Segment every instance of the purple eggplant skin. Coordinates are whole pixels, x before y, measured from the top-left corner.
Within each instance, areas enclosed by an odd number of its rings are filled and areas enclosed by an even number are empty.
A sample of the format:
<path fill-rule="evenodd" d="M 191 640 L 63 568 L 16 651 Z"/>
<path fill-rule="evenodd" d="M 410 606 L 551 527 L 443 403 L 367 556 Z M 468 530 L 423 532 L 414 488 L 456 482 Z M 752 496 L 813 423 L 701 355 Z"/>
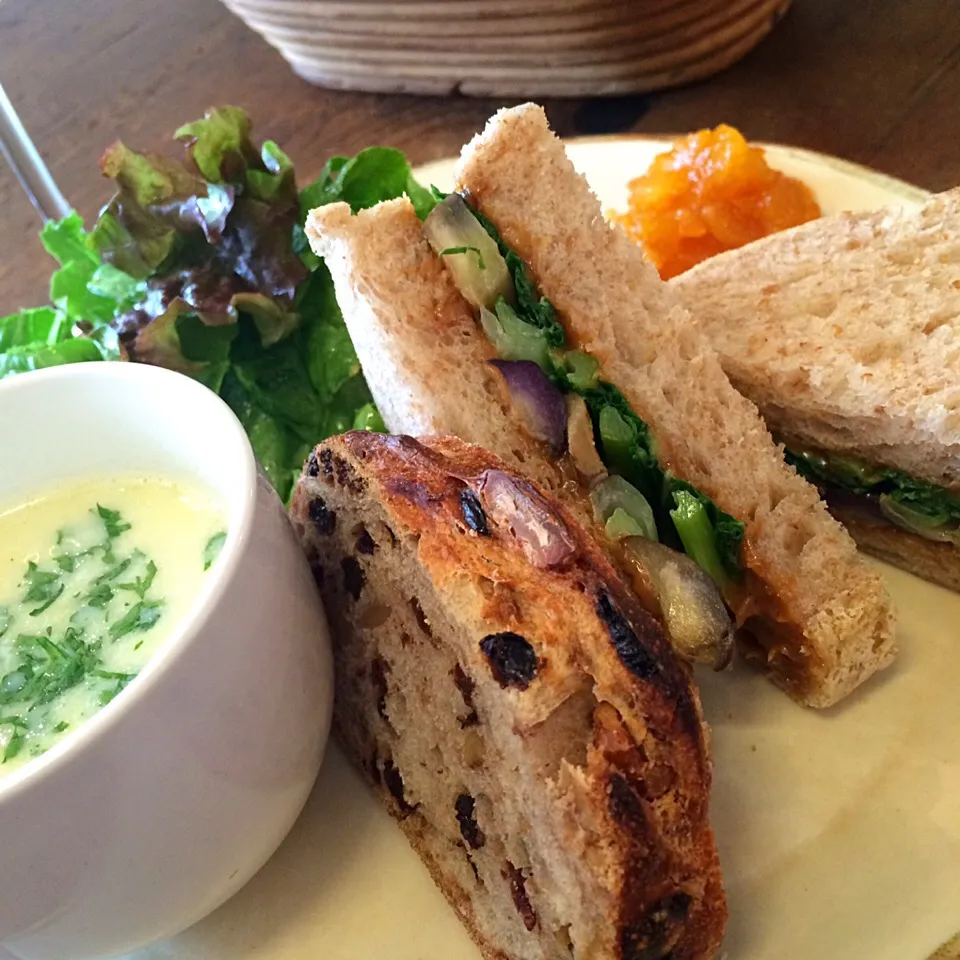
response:
<path fill-rule="evenodd" d="M 531 361 L 513 361 L 494 359 L 487 361 L 499 370 L 504 378 L 512 399 L 521 411 L 525 424 L 533 436 L 547 445 L 552 456 L 559 457 L 565 451 L 567 428 L 567 409 L 563 394 L 550 381 L 538 365 Z"/>

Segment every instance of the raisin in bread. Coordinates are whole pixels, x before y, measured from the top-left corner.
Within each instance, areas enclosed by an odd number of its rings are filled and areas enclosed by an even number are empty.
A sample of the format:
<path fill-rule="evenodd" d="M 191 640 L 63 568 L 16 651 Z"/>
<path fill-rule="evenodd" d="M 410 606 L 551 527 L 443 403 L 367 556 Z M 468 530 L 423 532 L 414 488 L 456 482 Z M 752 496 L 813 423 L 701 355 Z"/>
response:
<path fill-rule="evenodd" d="M 600 550 L 563 509 L 482 449 L 449 438 L 424 440 L 352 432 L 325 442 L 312 453 L 295 490 L 291 514 L 324 598 L 334 637 L 337 683 L 334 727 L 345 750 L 367 774 L 488 960 L 683 960 L 713 956 L 723 935 L 726 907 L 708 814 L 710 765 L 699 701 L 687 667 L 673 654 L 659 626 L 629 594 Z"/>

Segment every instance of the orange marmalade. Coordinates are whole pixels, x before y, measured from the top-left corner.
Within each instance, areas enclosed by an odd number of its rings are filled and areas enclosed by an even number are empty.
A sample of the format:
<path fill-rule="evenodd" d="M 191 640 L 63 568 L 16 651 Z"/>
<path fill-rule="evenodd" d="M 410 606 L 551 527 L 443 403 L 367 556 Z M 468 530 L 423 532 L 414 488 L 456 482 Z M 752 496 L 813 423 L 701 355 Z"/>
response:
<path fill-rule="evenodd" d="M 722 124 L 714 130 L 702 130 L 678 140 L 670 151 L 656 157 L 646 174 L 630 182 L 628 211 L 614 216 L 634 241 L 640 243 L 665 280 L 677 275 L 709 257 L 822 215 L 811 190 L 804 183 L 769 168 L 762 149 L 750 145 L 736 129 Z"/>

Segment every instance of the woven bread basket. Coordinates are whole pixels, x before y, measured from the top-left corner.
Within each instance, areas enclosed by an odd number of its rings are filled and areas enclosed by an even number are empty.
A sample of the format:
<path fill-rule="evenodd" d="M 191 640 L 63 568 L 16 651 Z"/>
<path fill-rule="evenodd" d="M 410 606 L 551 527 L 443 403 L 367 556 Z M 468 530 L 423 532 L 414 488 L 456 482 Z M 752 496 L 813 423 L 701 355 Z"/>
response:
<path fill-rule="evenodd" d="M 641 92 L 677 85 L 715 74 L 747 53 L 769 32 L 789 6 L 790 0 L 223 0 L 227 6 L 282 53 L 296 73 L 312 83 L 328 87 L 368 91 L 512 97 L 577 96 Z"/>

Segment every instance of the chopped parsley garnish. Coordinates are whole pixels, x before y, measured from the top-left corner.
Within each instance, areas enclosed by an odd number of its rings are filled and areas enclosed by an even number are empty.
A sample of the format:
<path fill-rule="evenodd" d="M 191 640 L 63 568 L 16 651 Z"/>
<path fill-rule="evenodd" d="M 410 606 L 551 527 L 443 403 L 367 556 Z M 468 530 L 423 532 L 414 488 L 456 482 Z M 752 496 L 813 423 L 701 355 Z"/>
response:
<path fill-rule="evenodd" d="M 14 644 L 15 650 L 20 656 L 20 663 L 0 680 L 0 705 L 23 703 L 29 711 L 47 703 L 83 680 L 86 674 L 94 668 L 99 661 L 99 643 L 87 643 L 81 633 L 72 627 L 68 627 L 58 642 L 45 635 L 18 634 Z"/>
<path fill-rule="evenodd" d="M 52 559 L 63 573 L 74 573 L 82 561 L 98 552 L 102 555 L 105 563 L 112 563 L 116 560 L 113 556 L 110 541 L 99 543 L 85 549 L 72 552 L 65 552 L 53 555 Z M 64 540 L 58 539 L 57 545 L 61 546 Z M 62 530 L 59 535 L 62 537 Z"/>
<path fill-rule="evenodd" d="M 141 601 L 130 608 L 124 616 L 110 627 L 109 632 L 111 639 L 116 640 L 130 633 L 148 630 L 155 625 L 161 615 L 162 601 L 145 602 Z"/>
<path fill-rule="evenodd" d="M 27 723 L 20 716 L 9 716 L 0 718 L 0 727 L 7 726 L 12 728 L 3 753 L 0 763 L 5 763 L 17 756 L 21 751 L 26 739 L 25 734 Z"/>
<path fill-rule="evenodd" d="M 25 733 L 27 729 L 27 723 L 19 716 L 0 717 L 0 727 L 8 726 L 12 728 L 3 753 L 0 763 L 4 763 L 12 759 L 20 753 L 25 742 Z"/>
<path fill-rule="evenodd" d="M 132 527 L 119 511 L 97 503 L 78 527 L 58 530 L 47 562 L 28 561 L 23 574 L 18 601 L 0 608 L 0 764 L 41 755 L 50 745 L 50 737 L 68 730 L 74 717 L 61 711 L 75 709 L 77 703 L 103 705 L 113 700 L 136 676 L 124 654 L 120 671 L 112 669 L 111 645 L 139 633 L 134 649 L 142 647 L 142 636 L 159 622 L 165 600 L 154 591 L 158 565 L 140 550 L 125 548 L 123 536 Z M 62 701 L 62 695 L 82 685 L 86 689 L 81 700 Z"/>
<path fill-rule="evenodd" d="M 96 509 L 97 514 L 103 521 L 106 529 L 107 535 L 111 540 L 117 538 L 123 533 L 131 529 L 131 525 L 124 521 L 119 511 L 106 508 L 98 503 Z"/>
<path fill-rule="evenodd" d="M 103 607 L 113 599 L 114 591 L 107 582 L 96 584 L 87 596 L 86 603 L 92 607 Z"/>
<path fill-rule="evenodd" d="M 52 558 L 59 568 L 61 572 L 71 573 L 75 571 L 79 559 L 77 555 L 73 554 L 58 554 Z"/>
<path fill-rule="evenodd" d="M 179 590 L 202 578 L 197 557 L 202 545 L 205 567 L 213 565 L 227 537 L 225 530 L 206 538 L 217 527 L 194 527 L 191 514 L 184 514 L 187 552 L 179 565 L 172 562 L 165 582 L 163 554 L 156 554 L 160 563 L 137 545 L 142 535 L 146 544 L 147 524 L 140 525 L 131 505 L 130 518 L 92 497 L 85 505 L 68 504 L 75 512 L 72 524 L 59 530 L 45 543 L 32 541 L 0 543 L 0 555 L 6 564 L 22 550 L 26 554 L 19 582 L 0 580 L 13 596 L 0 596 L 0 775 L 47 752 L 65 731 L 76 727 L 99 709 L 111 702 L 135 679 L 149 655 L 162 642 L 169 624 L 160 622 L 180 608 Z"/>
<path fill-rule="evenodd" d="M 226 531 L 219 531 L 209 539 L 204 549 L 203 558 L 203 567 L 204 571 L 209 570 L 218 557 L 223 547 L 227 537 Z"/>
<path fill-rule="evenodd" d="M 145 575 L 136 577 L 135 581 L 131 583 L 124 583 L 118 584 L 118 589 L 135 592 L 142 601 L 145 597 L 146 593 L 152 585 L 157 572 L 157 568 L 154 562 L 151 560 L 147 562 Z"/>
<path fill-rule="evenodd" d="M 46 610 L 57 600 L 65 588 L 58 572 L 42 570 L 34 561 L 30 561 L 24 576 L 24 583 L 27 587 L 27 591 L 23 599 L 26 604 L 36 603 L 41 604 L 30 611 L 30 616 L 36 616 Z"/>
<path fill-rule="evenodd" d="M 23 727 L 15 726 L 12 734 L 6 746 L 0 763 L 5 763 L 14 758 L 19 754 L 23 747 L 26 740 L 25 731 Z"/>
<path fill-rule="evenodd" d="M 132 673 L 104 671 L 100 670 L 95 672 L 95 676 L 102 679 L 113 680 L 113 684 L 101 691 L 98 697 L 98 703 L 102 706 L 110 702 L 135 678 L 136 674 Z"/>
<path fill-rule="evenodd" d="M 132 557 L 128 557 L 108 568 L 95 582 L 99 584 L 115 580 L 129 567 L 132 561 Z"/>

